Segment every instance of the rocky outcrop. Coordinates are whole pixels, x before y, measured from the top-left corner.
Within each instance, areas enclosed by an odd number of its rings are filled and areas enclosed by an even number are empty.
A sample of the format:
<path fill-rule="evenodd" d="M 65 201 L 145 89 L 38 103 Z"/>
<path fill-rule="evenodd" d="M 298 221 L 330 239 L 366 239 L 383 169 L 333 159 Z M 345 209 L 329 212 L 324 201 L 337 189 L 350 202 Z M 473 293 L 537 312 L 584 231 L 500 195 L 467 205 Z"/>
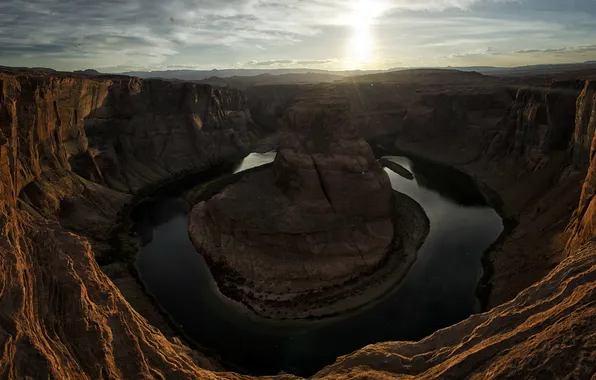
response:
<path fill-rule="evenodd" d="M 80 379 L 117 378 L 208 378 L 213 375 L 197 367 L 212 368 L 209 360 L 185 347 L 179 341 L 169 341 L 130 306 L 107 276 L 102 273 L 94 259 L 94 252 L 86 239 L 67 231 L 57 223 L 34 221 L 18 212 L 14 197 L 12 201 L 2 200 L 3 234 L 0 240 L 1 270 L 0 283 L 0 344 L 2 351 L 0 358 L 0 375 L 8 379 L 41 378 Z M 4 184 L 8 177 L 2 177 Z"/>
<path fill-rule="evenodd" d="M 238 182 L 225 188 L 211 199 L 200 203 L 194 208 L 190 218 L 190 235 L 197 248 L 213 266 L 235 274 L 236 279 L 227 276 L 219 281 L 221 287 L 234 286 L 242 295 L 237 297 L 262 316 L 283 315 L 286 319 L 337 313 L 338 308 L 330 307 L 333 312 L 326 311 L 322 298 L 329 298 L 326 292 L 333 288 L 334 297 L 342 301 L 352 289 L 347 284 L 373 272 L 391 256 L 399 256 L 394 246 L 395 230 L 400 221 L 395 219 L 391 185 L 387 175 L 378 164 L 369 145 L 361 139 L 350 124 L 348 103 L 320 98 L 315 107 L 309 102 L 295 102 L 284 114 L 285 133 L 272 168 L 247 175 Z M 299 303 L 294 313 L 284 316 L 280 311 L 284 306 Z M 405 262 L 411 264 L 411 256 Z"/>
<path fill-rule="evenodd" d="M 308 102 L 296 102 L 286 112 L 284 116 L 285 132 L 273 168 L 277 187 L 281 188 L 291 199 L 293 203 L 322 203 L 330 206 L 334 213 L 349 217 L 356 216 L 366 220 L 390 218 L 391 185 L 388 177 L 378 164 L 370 147 L 357 133 L 349 119 L 349 104 L 333 99 L 318 99 L 315 106 Z"/>

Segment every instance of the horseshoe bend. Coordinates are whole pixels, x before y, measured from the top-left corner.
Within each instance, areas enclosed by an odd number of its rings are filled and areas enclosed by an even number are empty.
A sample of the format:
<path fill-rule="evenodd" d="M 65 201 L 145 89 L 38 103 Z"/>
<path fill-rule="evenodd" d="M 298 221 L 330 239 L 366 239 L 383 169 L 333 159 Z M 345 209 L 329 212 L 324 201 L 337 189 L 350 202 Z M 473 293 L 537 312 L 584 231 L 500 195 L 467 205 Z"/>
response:
<path fill-rule="evenodd" d="M 238 298 L 260 314 L 272 317 L 298 318 L 335 314 L 344 309 L 353 308 L 365 300 L 364 282 L 373 281 L 381 266 L 394 268 L 383 276 L 404 270 L 411 264 L 428 228 L 423 210 L 413 202 L 401 202 L 398 209 L 389 178 L 375 159 L 372 149 L 357 134 L 349 119 L 349 104 L 341 100 L 317 99 L 314 105 L 297 102 L 287 110 L 282 123 L 283 135 L 273 167 L 247 175 L 238 182 L 227 187 L 211 199 L 196 206 L 190 216 L 190 235 L 197 248 L 226 272 L 237 272 L 236 276 L 225 275 L 226 286 L 233 286 L 234 277 L 241 281 L 235 285 L 242 294 Z M 361 301 L 356 301 L 348 293 L 360 293 Z"/>
<path fill-rule="evenodd" d="M 591 378 L 596 370 L 596 251 L 594 223 L 596 95 L 594 70 L 516 76 L 494 76 L 454 70 L 408 70 L 347 77 L 328 83 L 256 84 L 237 76 L 235 86 L 211 78 L 205 82 L 0 67 L 0 374 L 1 378 L 110 379 L 299 379 Z"/>

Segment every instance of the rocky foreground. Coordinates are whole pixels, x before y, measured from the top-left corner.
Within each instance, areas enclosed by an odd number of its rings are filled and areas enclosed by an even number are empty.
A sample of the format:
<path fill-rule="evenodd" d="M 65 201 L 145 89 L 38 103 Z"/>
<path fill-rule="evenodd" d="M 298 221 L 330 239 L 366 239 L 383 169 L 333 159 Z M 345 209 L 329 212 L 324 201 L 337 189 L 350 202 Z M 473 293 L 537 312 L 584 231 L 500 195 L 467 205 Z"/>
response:
<path fill-rule="evenodd" d="M 331 315 L 360 306 L 381 293 L 368 288 L 381 282 L 376 273 L 381 269 L 384 277 L 392 277 L 391 284 L 395 285 L 415 259 L 416 251 L 428 232 L 428 222 L 423 210 L 411 200 L 397 204 L 388 176 L 377 162 L 369 145 L 359 137 L 349 120 L 349 105 L 336 99 L 318 99 L 316 107 L 296 101 L 283 116 L 283 137 L 273 167 L 248 174 L 210 199 L 196 205 L 191 213 L 189 229 L 191 239 L 210 264 L 223 292 L 248 306 L 259 315 L 277 319 L 293 319 Z"/>
<path fill-rule="evenodd" d="M 216 371 L 204 356 L 182 344 L 135 310 L 114 282 L 104 274 L 95 259 L 101 240 L 88 238 L 108 231 L 118 211 L 137 190 L 140 183 L 154 183 L 187 168 L 185 162 L 208 163 L 208 157 L 222 157 L 220 147 L 234 147 L 236 138 L 225 139 L 233 129 L 236 135 L 247 126 L 232 116 L 251 114 L 231 92 L 218 93 L 207 86 L 146 81 L 131 78 L 81 78 L 73 75 L 27 71 L 0 73 L 0 378 L 108 379 L 248 379 L 253 377 Z M 532 91 L 529 97 L 515 90 L 491 91 L 492 85 L 479 78 L 482 97 L 476 89 L 447 90 L 439 96 L 413 97 L 407 107 L 407 118 L 400 112 L 386 113 L 380 104 L 382 97 L 361 92 L 362 119 L 367 118 L 370 129 L 384 118 L 388 129 L 393 120 L 416 120 L 418 109 L 428 121 L 439 115 L 462 116 L 460 127 L 445 132 L 440 127 L 448 124 L 431 124 L 411 134 L 403 133 L 399 142 L 440 159 L 457 153 L 462 159 L 454 163 L 486 180 L 503 196 L 504 208 L 510 215 L 518 215 L 519 225 L 513 237 L 490 254 L 501 303 L 495 299 L 495 307 L 418 342 L 379 342 L 340 359 L 316 375 L 315 379 L 592 378 L 596 368 L 596 235 L 593 219 L 595 100 L 592 82 L 581 81 L 578 89 Z M 136 108 L 132 115 L 128 106 L 98 118 L 109 134 L 106 138 L 89 139 L 91 111 L 103 104 L 117 105 L 129 100 L 148 107 Z M 210 136 L 210 150 L 192 144 L 178 156 L 179 150 L 168 148 L 170 130 L 182 136 Z M 159 174 L 135 177 L 135 161 L 150 164 L 148 158 L 178 158 L 162 165 Z M 110 149 L 93 149 L 96 140 L 112 147 L 116 165 L 99 165 Z M 113 186 L 97 174 L 109 179 L 109 168 L 119 168 L 128 190 L 114 188 L 121 182 L 115 174 Z M 154 111 L 153 95 L 169 89 L 170 96 L 161 111 Z M 124 151 L 117 146 L 158 141 L 146 136 L 161 136 L 157 145 L 138 145 L 144 149 Z M 78 151 L 95 158 L 96 165 L 77 165 Z M 549 144 L 551 132 L 563 132 L 557 144 Z M 477 145 L 455 143 L 458 138 L 473 137 Z M 562 123 L 549 116 L 545 121 L 540 110 L 548 110 L 547 115 L 560 115 Z M 397 94 L 406 87 L 403 82 L 389 93 Z M 164 121 L 178 114 L 174 128 Z M 195 98 L 204 108 L 189 108 Z M 567 94 L 556 102 L 549 94 Z M 83 215 L 71 211 L 89 205 Z M 237 99 L 238 109 L 223 99 Z M 384 103 L 385 110 L 397 110 L 390 104 Z M 385 82 L 384 92 L 391 90 L 391 83 Z M 293 379 L 288 374 L 270 378 Z M 566 229 L 571 214 L 573 223 Z M 575 161 L 573 151 L 582 159 Z"/>

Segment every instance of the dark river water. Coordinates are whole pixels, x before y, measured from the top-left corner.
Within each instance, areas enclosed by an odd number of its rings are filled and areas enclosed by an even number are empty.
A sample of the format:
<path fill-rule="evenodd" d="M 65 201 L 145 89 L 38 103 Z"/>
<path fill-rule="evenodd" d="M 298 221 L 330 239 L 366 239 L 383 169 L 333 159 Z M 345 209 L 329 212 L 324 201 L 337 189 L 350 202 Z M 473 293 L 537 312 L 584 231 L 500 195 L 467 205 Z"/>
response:
<path fill-rule="evenodd" d="M 502 220 L 496 211 L 488 206 L 470 178 L 456 170 L 428 162 L 400 157 L 390 157 L 415 174 L 414 182 L 387 170 L 394 188 L 416 200 L 426 211 L 431 223 L 429 236 L 419 251 L 417 260 L 402 283 L 389 294 L 354 312 L 329 320 L 283 323 L 266 321 L 242 313 L 228 300 L 221 296 L 202 257 L 191 243 L 187 233 L 189 205 L 175 194 L 166 195 L 137 207 L 133 213 L 136 228 L 143 240 L 143 246 L 136 263 L 138 272 L 147 289 L 178 326 L 196 343 L 217 353 L 224 361 L 253 374 L 276 374 L 283 371 L 308 377 L 332 362 L 338 357 L 375 342 L 419 340 L 440 329 L 461 321 L 479 309 L 479 304 L 475 296 L 475 288 L 483 273 L 481 261 L 483 253 L 498 237 L 503 230 Z M 254 154 L 247 157 L 237 171 L 272 162 L 274 154 Z"/>

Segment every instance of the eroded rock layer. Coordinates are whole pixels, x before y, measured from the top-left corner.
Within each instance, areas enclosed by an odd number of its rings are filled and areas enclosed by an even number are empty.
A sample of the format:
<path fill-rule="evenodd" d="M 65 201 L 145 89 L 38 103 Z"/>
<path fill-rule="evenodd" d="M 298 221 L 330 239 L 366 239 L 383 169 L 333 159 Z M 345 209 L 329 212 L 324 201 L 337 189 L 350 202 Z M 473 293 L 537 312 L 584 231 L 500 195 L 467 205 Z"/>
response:
<path fill-rule="evenodd" d="M 369 145 L 360 138 L 348 119 L 348 103 L 321 98 L 316 107 L 306 107 L 298 101 L 284 115 L 285 133 L 272 168 L 247 175 L 209 200 L 199 204 L 194 208 L 190 218 L 190 235 L 197 248 L 215 266 L 237 273 L 236 286 L 240 291 L 270 304 L 267 311 L 258 306 L 251 306 L 262 314 L 274 312 L 276 300 L 286 304 L 311 292 L 323 292 L 375 271 L 394 249 L 395 221 L 391 185 L 387 175 L 378 164 Z M 304 300 L 312 307 L 317 307 L 314 297 Z"/>

